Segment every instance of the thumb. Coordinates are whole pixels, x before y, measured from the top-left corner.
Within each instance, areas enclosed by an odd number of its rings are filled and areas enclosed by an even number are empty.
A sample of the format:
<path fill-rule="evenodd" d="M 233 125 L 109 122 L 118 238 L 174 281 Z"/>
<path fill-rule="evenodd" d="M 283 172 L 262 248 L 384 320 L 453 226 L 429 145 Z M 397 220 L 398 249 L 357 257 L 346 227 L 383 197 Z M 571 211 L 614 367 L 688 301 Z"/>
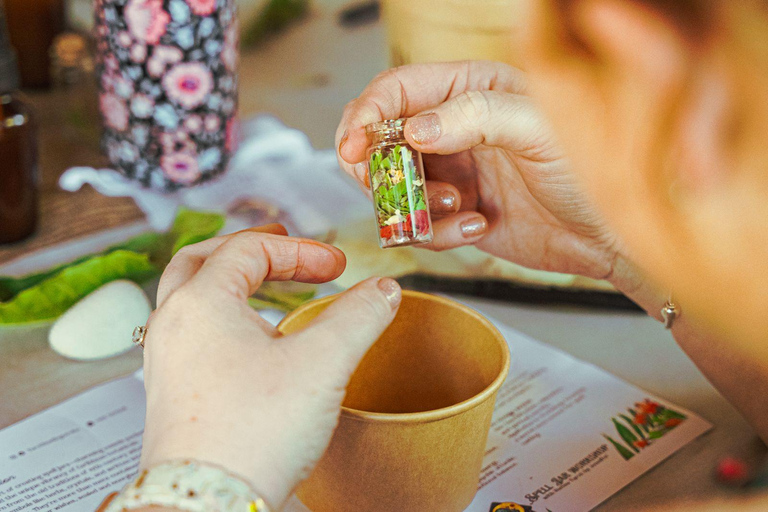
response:
<path fill-rule="evenodd" d="M 371 278 L 341 294 L 312 322 L 302 331 L 296 340 L 299 345 L 298 349 L 306 353 L 310 351 L 317 366 L 327 371 L 339 373 L 347 380 L 352 374 L 364 355 L 392 322 L 399 307 L 402 297 L 402 292 L 397 282 L 389 278 Z"/>
<path fill-rule="evenodd" d="M 489 90 L 487 91 L 467 91 L 441 104 L 435 108 L 411 118 L 407 121 L 404 131 L 407 140 L 418 150 L 426 153 L 451 154 L 466 150 L 481 144 L 498 147 L 512 151 L 537 150 L 537 140 L 547 140 L 544 119 L 528 97 L 522 95 Z"/>

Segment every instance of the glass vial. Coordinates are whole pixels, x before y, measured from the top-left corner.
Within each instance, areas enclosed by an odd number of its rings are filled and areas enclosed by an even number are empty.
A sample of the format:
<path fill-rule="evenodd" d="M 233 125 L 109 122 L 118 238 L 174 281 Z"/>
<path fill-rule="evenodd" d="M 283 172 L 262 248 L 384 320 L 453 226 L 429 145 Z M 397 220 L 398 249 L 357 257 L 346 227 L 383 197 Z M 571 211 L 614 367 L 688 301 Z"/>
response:
<path fill-rule="evenodd" d="M 366 132 L 373 141 L 367 152 L 369 165 L 369 176 L 378 228 L 380 246 L 384 248 L 404 246 L 431 242 L 433 237 L 422 158 L 421 154 L 410 146 L 404 138 L 403 131 L 406 119 L 397 119 L 379 122 L 366 126 Z"/>
<path fill-rule="evenodd" d="M 34 232 L 37 220 L 37 152 L 36 133 L 31 113 L 31 108 L 18 96 L 19 77 L 15 54 L 8 41 L 2 5 L 0 3 L 0 243 L 8 243 L 22 240 Z"/>

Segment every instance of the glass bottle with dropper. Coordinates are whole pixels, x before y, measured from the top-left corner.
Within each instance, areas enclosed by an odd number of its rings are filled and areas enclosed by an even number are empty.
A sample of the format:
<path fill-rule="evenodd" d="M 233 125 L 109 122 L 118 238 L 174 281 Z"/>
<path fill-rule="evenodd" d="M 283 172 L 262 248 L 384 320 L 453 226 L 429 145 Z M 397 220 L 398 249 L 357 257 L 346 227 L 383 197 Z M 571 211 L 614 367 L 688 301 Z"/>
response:
<path fill-rule="evenodd" d="M 23 100 L 18 92 L 19 76 L 15 53 L 9 41 L 3 6 L 0 2 L 0 243 L 7 243 L 19 241 L 31 235 L 35 231 L 37 220 L 37 147 L 36 132 L 33 121 L 32 110 Z"/>

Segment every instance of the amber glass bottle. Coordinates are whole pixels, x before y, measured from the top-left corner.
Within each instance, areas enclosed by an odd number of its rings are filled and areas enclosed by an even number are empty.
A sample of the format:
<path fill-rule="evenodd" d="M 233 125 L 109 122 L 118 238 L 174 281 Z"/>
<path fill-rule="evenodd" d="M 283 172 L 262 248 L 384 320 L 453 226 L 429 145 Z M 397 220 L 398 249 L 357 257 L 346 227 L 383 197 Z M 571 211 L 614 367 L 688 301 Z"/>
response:
<path fill-rule="evenodd" d="M 30 235 L 36 227 L 37 213 L 37 154 L 36 135 L 30 109 L 18 95 L 19 77 L 15 54 L 9 43 L 1 3 L 0 6 L 0 244 L 18 241 Z"/>
<path fill-rule="evenodd" d="M 21 79 L 21 83 L 24 88 L 48 88 L 51 82 L 50 71 L 50 49 L 55 37 L 65 29 L 65 6 L 63 0 L 4 0 L 6 9 L 7 21 L 11 43 L 18 52 L 20 57 L 18 64 Z"/>

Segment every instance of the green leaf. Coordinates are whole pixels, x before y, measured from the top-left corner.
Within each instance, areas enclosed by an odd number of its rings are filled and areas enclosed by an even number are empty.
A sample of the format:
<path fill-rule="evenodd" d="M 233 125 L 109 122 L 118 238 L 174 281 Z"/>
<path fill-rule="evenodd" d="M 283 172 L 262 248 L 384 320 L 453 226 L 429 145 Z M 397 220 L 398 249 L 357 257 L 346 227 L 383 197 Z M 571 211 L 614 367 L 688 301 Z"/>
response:
<path fill-rule="evenodd" d="M 637 416 L 637 412 L 633 409 L 628 409 L 631 418 L 635 418 Z M 646 434 L 650 431 L 647 425 L 643 424 L 639 426 Z"/>
<path fill-rule="evenodd" d="M 661 437 L 667 432 L 667 429 L 663 428 L 655 431 L 651 431 L 648 436 L 650 440 L 662 438 Z"/>
<path fill-rule="evenodd" d="M 381 166 L 382 156 L 380 152 L 373 152 L 370 157 L 369 170 L 372 174 L 379 170 Z"/>
<path fill-rule="evenodd" d="M 619 415 L 635 432 L 641 439 L 645 439 L 645 436 L 643 432 L 639 427 L 638 425 L 634 423 L 634 421 L 627 416 L 623 414 L 619 414 Z"/>
<path fill-rule="evenodd" d="M 640 451 L 634 444 L 638 439 L 629 429 L 622 424 L 618 422 L 615 418 L 612 418 L 612 422 L 613 422 L 615 426 L 617 431 L 621 437 L 630 448 L 636 452 Z"/>
<path fill-rule="evenodd" d="M 92 258 L 94 255 L 86 255 L 71 262 L 56 266 L 46 271 L 31 274 L 21 277 L 12 277 L 6 276 L 0 277 L 0 302 L 4 302 L 8 301 L 24 290 L 34 286 L 57 274 L 67 268 L 84 262 Z M 110 247 L 98 254 L 105 255 L 118 250 L 126 250 L 141 253 L 150 252 L 155 248 L 159 246 L 162 238 L 161 234 L 153 232 L 148 232 L 136 236 L 123 243 Z"/>
<path fill-rule="evenodd" d="M 607 439 L 615 448 L 625 460 L 629 460 L 634 456 L 633 452 L 629 450 L 624 446 L 615 441 L 614 439 L 607 435 L 603 434 L 603 437 Z"/>
<path fill-rule="evenodd" d="M 119 279 L 127 279 L 141 283 L 159 274 L 159 269 L 150 263 L 148 255 L 124 250 L 116 250 L 105 255 L 93 256 L 84 261 L 68 266 L 54 275 L 33 286 L 22 291 L 11 300 L 0 305 L 0 324 L 21 324 L 55 319 L 77 302 L 106 283 Z"/>
<path fill-rule="evenodd" d="M 396 145 L 393 150 L 391 157 L 393 160 L 393 167 L 396 169 L 402 169 L 402 157 L 401 150 L 403 149 L 400 145 Z"/>
<path fill-rule="evenodd" d="M 106 255 L 119 250 L 125 250 L 137 253 L 145 253 L 150 255 L 150 261 L 160 268 L 164 268 L 175 253 L 183 246 L 202 241 L 214 236 L 224 226 L 225 218 L 220 214 L 180 209 L 173 226 L 169 232 L 165 234 L 154 232 L 148 232 L 140 234 L 122 243 L 108 248 L 96 254 L 83 256 L 65 264 L 58 265 L 50 269 L 20 277 L 0 276 L 0 302 L 8 302 L 22 291 L 33 287 L 69 268 L 80 264 L 98 256 Z"/>
<path fill-rule="evenodd" d="M 253 308 L 258 310 L 269 309 L 275 309 L 286 312 L 292 311 L 315 297 L 317 290 L 317 286 L 291 282 L 269 282 L 263 284 L 255 294 L 249 299 L 249 303 Z"/>
<path fill-rule="evenodd" d="M 660 414 L 660 416 L 663 416 L 665 420 L 673 418 L 683 420 L 687 419 L 687 416 L 671 409 L 665 408 Z"/>
<path fill-rule="evenodd" d="M 202 212 L 181 208 L 169 233 L 170 236 L 174 238 L 172 249 L 173 254 L 183 247 L 206 240 L 214 236 L 223 228 L 225 221 L 225 217 L 221 214 L 210 212 Z"/>
<path fill-rule="evenodd" d="M 416 200 L 414 208 L 414 210 L 426 210 L 427 206 L 424 199 L 424 195 L 420 190 L 416 195 Z"/>
<path fill-rule="evenodd" d="M 391 188 L 391 196 L 396 203 L 401 204 L 403 198 L 407 199 L 408 189 L 408 185 L 404 179 L 396 185 Z"/>

